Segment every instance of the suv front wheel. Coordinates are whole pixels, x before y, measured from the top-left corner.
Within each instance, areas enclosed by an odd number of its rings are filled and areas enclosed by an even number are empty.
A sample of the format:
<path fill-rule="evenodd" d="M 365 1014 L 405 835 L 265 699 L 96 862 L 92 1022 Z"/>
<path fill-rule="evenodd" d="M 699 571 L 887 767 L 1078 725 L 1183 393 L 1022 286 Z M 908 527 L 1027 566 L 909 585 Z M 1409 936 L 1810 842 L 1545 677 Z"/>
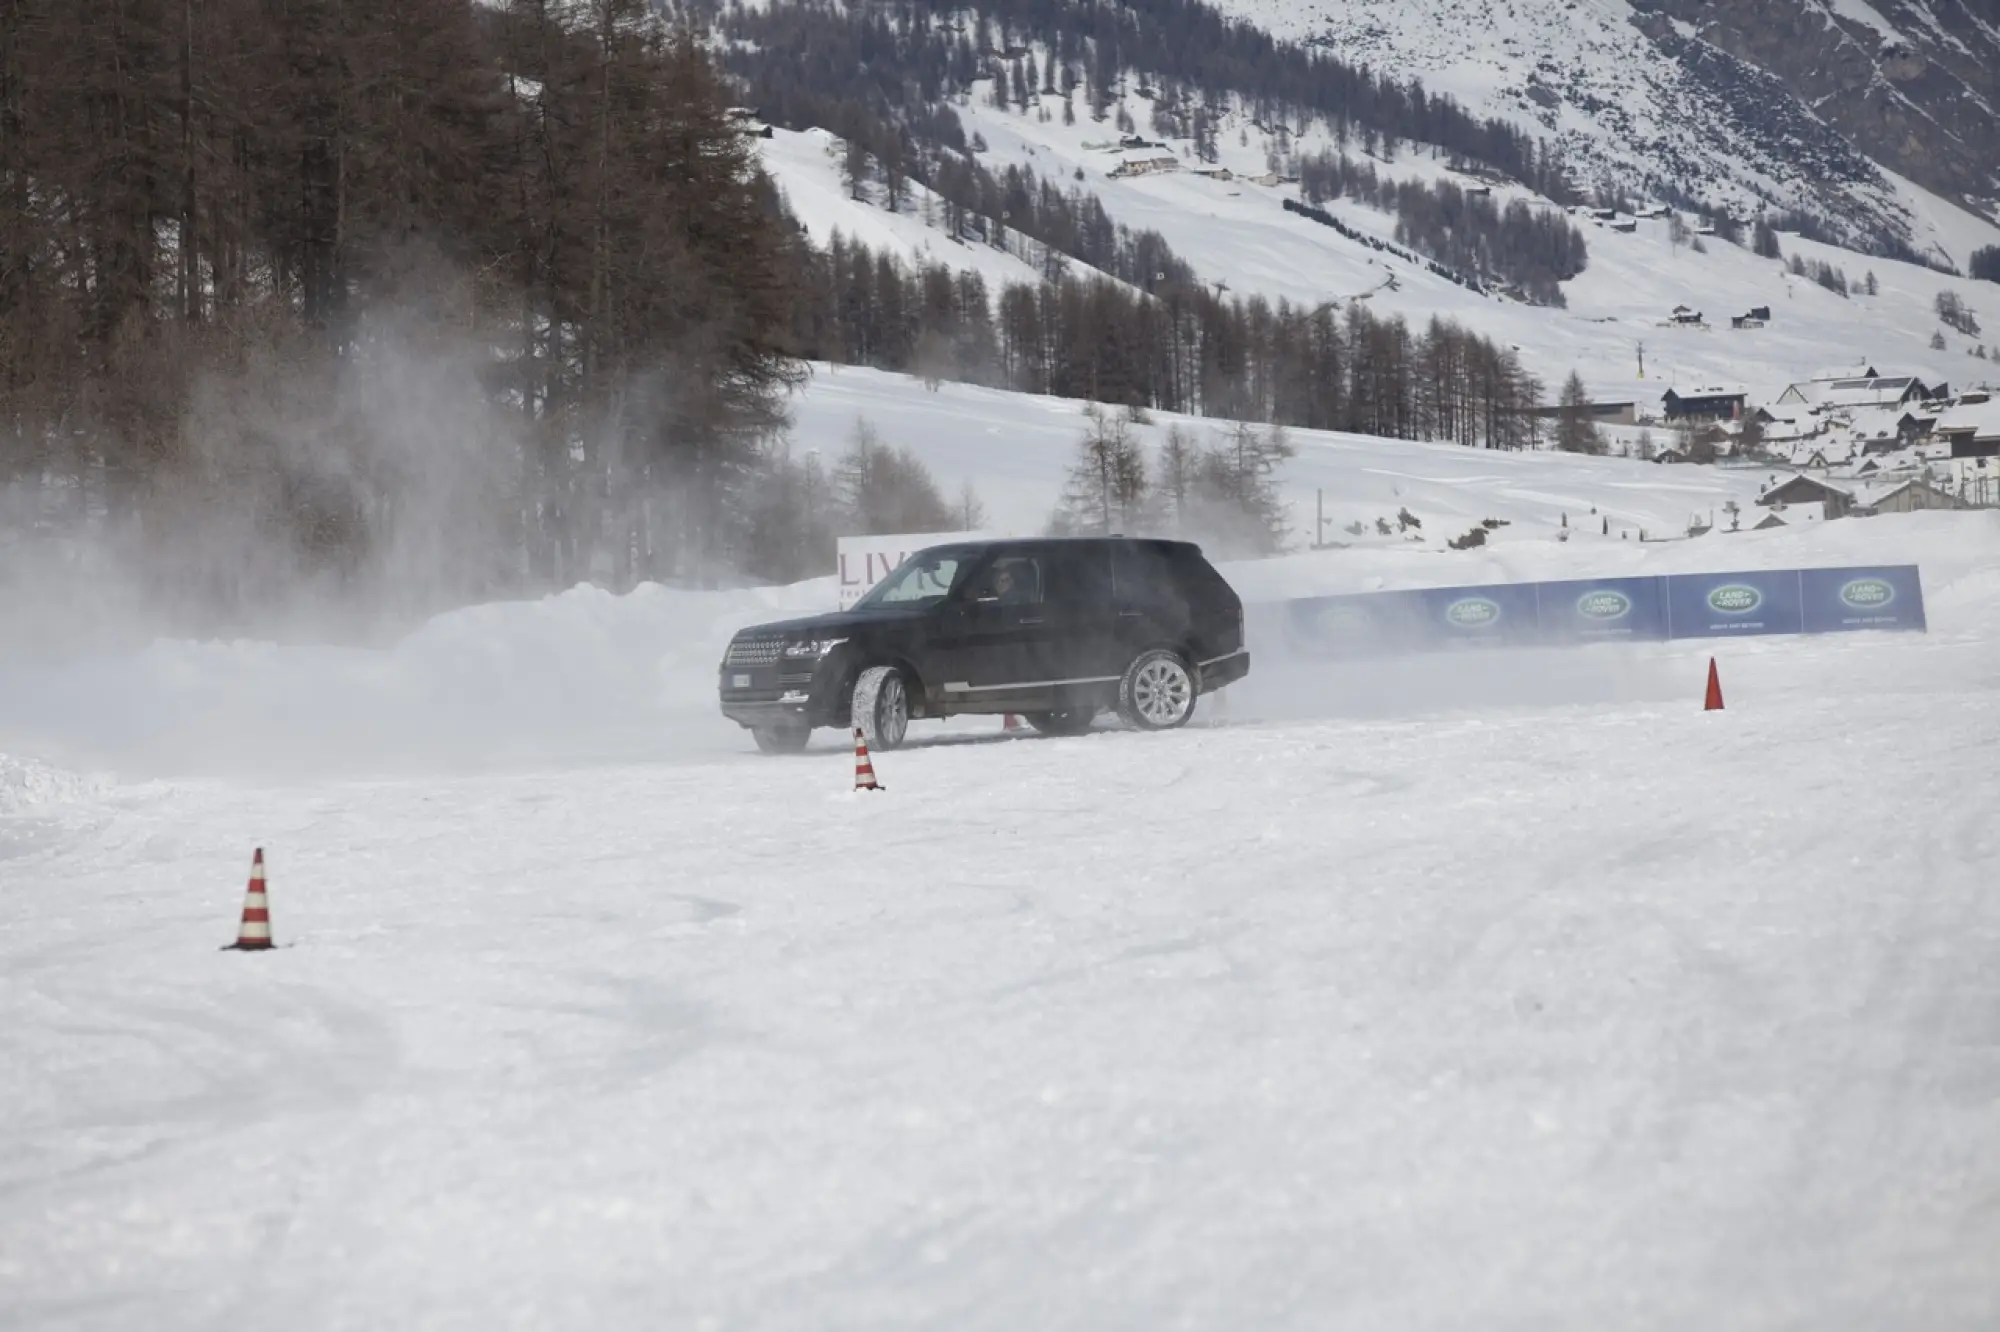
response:
<path fill-rule="evenodd" d="M 863 670 L 857 679 L 852 694 L 851 709 L 852 725 L 862 731 L 864 739 L 871 751 L 886 751 L 896 749 L 906 737 L 909 719 L 909 704 L 907 688 L 903 674 L 893 666 L 877 666 Z"/>
<path fill-rule="evenodd" d="M 1129 724 L 1143 730 L 1166 730 L 1184 725 L 1193 714 L 1197 690 L 1193 673 L 1180 654 L 1170 649 L 1156 648 L 1140 654 L 1127 668 L 1120 680 L 1117 705 L 1120 716 Z"/>

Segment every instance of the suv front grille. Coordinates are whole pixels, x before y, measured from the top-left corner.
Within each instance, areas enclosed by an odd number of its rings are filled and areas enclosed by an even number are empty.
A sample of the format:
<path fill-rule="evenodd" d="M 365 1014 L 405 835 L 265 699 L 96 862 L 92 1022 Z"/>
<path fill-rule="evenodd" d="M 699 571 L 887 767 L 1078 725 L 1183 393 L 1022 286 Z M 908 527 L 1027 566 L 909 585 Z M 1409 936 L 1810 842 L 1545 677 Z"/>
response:
<path fill-rule="evenodd" d="M 782 649 L 782 638 L 759 638 L 732 640 L 725 657 L 725 665 L 735 667 L 757 667 L 774 665 L 778 660 Z"/>

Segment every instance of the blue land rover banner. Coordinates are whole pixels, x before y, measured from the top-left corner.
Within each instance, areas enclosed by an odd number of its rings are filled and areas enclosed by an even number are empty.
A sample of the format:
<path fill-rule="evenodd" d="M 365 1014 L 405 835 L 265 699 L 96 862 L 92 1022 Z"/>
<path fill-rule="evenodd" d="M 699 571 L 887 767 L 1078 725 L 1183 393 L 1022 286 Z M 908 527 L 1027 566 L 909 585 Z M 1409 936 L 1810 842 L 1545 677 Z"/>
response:
<path fill-rule="evenodd" d="M 1766 570 L 1417 589 L 1298 599 L 1282 603 L 1285 632 L 1293 651 L 1305 656 L 1356 657 L 1490 645 L 1562 644 L 1878 630 L 1927 630 L 1917 565 L 1792 570 Z"/>
<path fill-rule="evenodd" d="M 1666 638 L 1663 580 L 1659 576 L 1551 582 L 1536 584 L 1543 641 L 1556 643 L 1619 640 L 1652 641 Z"/>
<path fill-rule="evenodd" d="M 1455 646 L 1534 643 L 1540 636 L 1537 584 L 1501 584 L 1424 589 L 1408 593 L 1422 609 L 1423 634 L 1440 646 Z"/>
<path fill-rule="evenodd" d="M 1678 575 L 1665 577 L 1667 638 L 1675 638 L 1804 633 L 1803 604 L 1798 570 Z"/>
<path fill-rule="evenodd" d="M 1312 656 L 1356 657 L 1474 646 L 1533 643 L 1541 636 L 1536 589 L 1534 584 L 1502 584 L 1404 590 L 1301 599 L 1288 603 L 1288 629 L 1293 650 Z"/>
<path fill-rule="evenodd" d="M 1864 630 L 1927 630 L 1918 567 L 1912 565 L 1880 568 L 1807 569 L 1800 572 L 1806 633 Z"/>

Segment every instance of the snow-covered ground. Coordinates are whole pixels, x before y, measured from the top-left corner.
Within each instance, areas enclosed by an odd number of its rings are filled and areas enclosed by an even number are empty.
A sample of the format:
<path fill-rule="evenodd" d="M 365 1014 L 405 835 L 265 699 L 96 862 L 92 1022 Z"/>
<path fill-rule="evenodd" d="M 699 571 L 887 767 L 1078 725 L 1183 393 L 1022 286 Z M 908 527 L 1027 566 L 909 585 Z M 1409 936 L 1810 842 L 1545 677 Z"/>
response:
<path fill-rule="evenodd" d="M 1526 542 L 1455 556 L 1393 548 L 1308 554 L 1229 570 L 1247 596 L 1631 569 L 1917 561 L 1923 567 L 1931 632 L 1455 656 L 1329 670 L 1261 656 L 1249 682 L 1183 732 L 1011 739 L 990 722 L 932 729 L 874 762 L 886 792 L 858 795 L 837 736 L 798 759 L 764 759 L 711 712 L 714 655 L 730 625 L 831 599 L 826 584 L 754 593 L 586 593 L 458 612 L 383 651 L 176 642 L 75 664 L 0 666 L 0 965 L 0 1327 L 542 1328 L 1989 1327 L 2000 1317 L 2000 896 L 2000 518 L 1978 513 L 1880 518 L 1674 544 Z M 228 953 L 253 847 L 266 849 L 277 952 Z M 1700 709 L 1708 655 L 1719 657 L 1727 709 Z"/>
<path fill-rule="evenodd" d="M 1580 540 L 1601 535 L 1608 516 L 1613 541 L 1684 534 L 1696 518 L 1705 523 L 1732 499 L 1747 511 L 1762 486 L 1789 472 L 1652 464 L 1621 457 L 1586 458 L 1545 451 L 1513 453 L 1325 431 L 1290 430 L 1297 454 L 1276 478 L 1296 540 L 1309 544 L 1323 515 L 1325 541 L 1418 543 L 1435 552 L 1489 516 L 1509 522 L 1492 540 L 1548 540 L 1567 521 Z M 1079 401 L 946 383 L 927 393 L 910 376 L 818 363 L 810 387 L 794 401 L 793 455 L 815 450 L 828 468 L 851 444 L 858 420 L 874 426 L 883 442 L 911 450 L 934 472 L 948 497 L 972 482 L 994 526 L 1019 534 L 1039 533 L 1048 521 L 1089 424 Z M 1158 449 L 1176 424 L 1204 445 L 1221 441 L 1234 422 L 1153 411 L 1130 428 L 1157 473 Z M 1406 507 L 1424 526 L 1383 539 L 1373 526 L 1378 518 L 1393 521 Z M 1359 536 L 1344 529 L 1356 521 L 1370 529 Z M 1672 441 L 1668 431 L 1653 432 L 1661 447 Z"/>
<path fill-rule="evenodd" d="M 771 139 L 757 141 L 765 169 L 778 184 L 789 207 L 806 228 L 813 244 L 825 248 L 837 231 L 845 241 L 887 253 L 912 266 L 944 264 L 956 270 L 979 272 L 995 301 L 1005 285 L 1039 283 L 1040 273 L 1018 257 L 987 245 L 952 240 L 943 228 L 943 209 L 930 190 L 915 182 L 907 183 L 908 197 L 897 212 L 889 211 L 880 185 L 864 184 L 865 199 L 856 199 L 841 174 L 845 142 L 821 128 L 798 132 L 775 130 Z"/>

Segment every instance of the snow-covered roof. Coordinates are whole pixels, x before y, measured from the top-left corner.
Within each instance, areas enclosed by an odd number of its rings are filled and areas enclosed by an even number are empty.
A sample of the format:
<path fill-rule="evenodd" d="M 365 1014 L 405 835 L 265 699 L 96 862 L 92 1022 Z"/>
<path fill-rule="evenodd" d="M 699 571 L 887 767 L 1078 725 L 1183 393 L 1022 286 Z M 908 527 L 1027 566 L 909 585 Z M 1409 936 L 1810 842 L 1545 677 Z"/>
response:
<path fill-rule="evenodd" d="M 1771 524 L 1773 517 L 1784 525 L 1791 526 L 1821 522 L 1825 520 L 1825 505 L 1823 501 L 1797 501 L 1768 506 L 1765 514 L 1757 520 L 1757 525 Z M 1743 517 L 1748 520 L 1751 515 L 1747 512 Z"/>
<path fill-rule="evenodd" d="M 1790 505 L 1801 501 L 1781 499 L 1782 495 L 1789 489 L 1795 489 L 1803 495 L 1825 492 L 1852 498 L 1853 490 L 1851 486 L 1837 485 L 1822 478 L 1798 474 L 1768 487 L 1755 501 L 1759 506 L 1772 507 L 1780 503 Z"/>
<path fill-rule="evenodd" d="M 1788 414 L 1773 411 L 1772 420 L 1763 426 L 1763 437 L 1767 447 L 1812 439 L 1821 432 L 1824 424 L 1802 413 Z"/>
<path fill-rule="evenodd" d="M 1818 464 L 1831 466 L 1845 462 L 1849 456 L 1849 445 L 1844 441 L 1838 442 L 1828 439 L 1809 438 L 1790 442 L 1788 447 L 1778 450 L 1793 467 L 1806 467 Z"/>
<path fill-rule="evenodd" d="M 1953 406 L 1939 417 L 1934 428 L 1939 435 L 1969 432 L 1974 439 L 2000 437 L 2000 398 L 1989 398 L 1982 402 L 1961 402 Z"/>
<path fill-rule="evenodd" d="M 1853 489 L 1856 507 L 1873 508 L 1901 491 L 1920 486 L 1943 493 L 1949 493 L 1944 487 L 1934 484 L 1924 475 L 1912 475 L 1893 478 L 1859 485 Z"/>
<path fill-rule="evenodd" d="M 1870 477 L 1878 480 L 1891 475 L 1899 476 L 1920 475 L 1929 457 L 1920 447 L 1903 447 L 1891 451 L 1864 454 L 1857 450 L 1849 454 L 1839 471 L 1840 475 L 1853 478 Z"/>
<path fill-rule="evenodd" d="M 1917 381 L 1908 376 L 1899 377 L 1843 380 L 1823 385 L 1817 399 L 1819 405 L 1826 409 L 1836 409 L 1869 406 L 1893 403 L 1901 399 Z"/>
<path fill-rule="evenodd" d="M 1865 443 L 1896 439 L 1906 419 L 1925 420 L 1903 407 L 1890 405 L 1852 408 L 1843 413 L 1831 427 L 1830 432 L 1834 437 L 1854 440 L 1857 447 Z"/>
<path fill-rule="evenodd" d="M 1747 396 L 1748 388 L 1741 384 L 1719 384 L 1684 387 L 1676 385 L 1665 391 L 1683 399 L 1714 397 Z"/>

